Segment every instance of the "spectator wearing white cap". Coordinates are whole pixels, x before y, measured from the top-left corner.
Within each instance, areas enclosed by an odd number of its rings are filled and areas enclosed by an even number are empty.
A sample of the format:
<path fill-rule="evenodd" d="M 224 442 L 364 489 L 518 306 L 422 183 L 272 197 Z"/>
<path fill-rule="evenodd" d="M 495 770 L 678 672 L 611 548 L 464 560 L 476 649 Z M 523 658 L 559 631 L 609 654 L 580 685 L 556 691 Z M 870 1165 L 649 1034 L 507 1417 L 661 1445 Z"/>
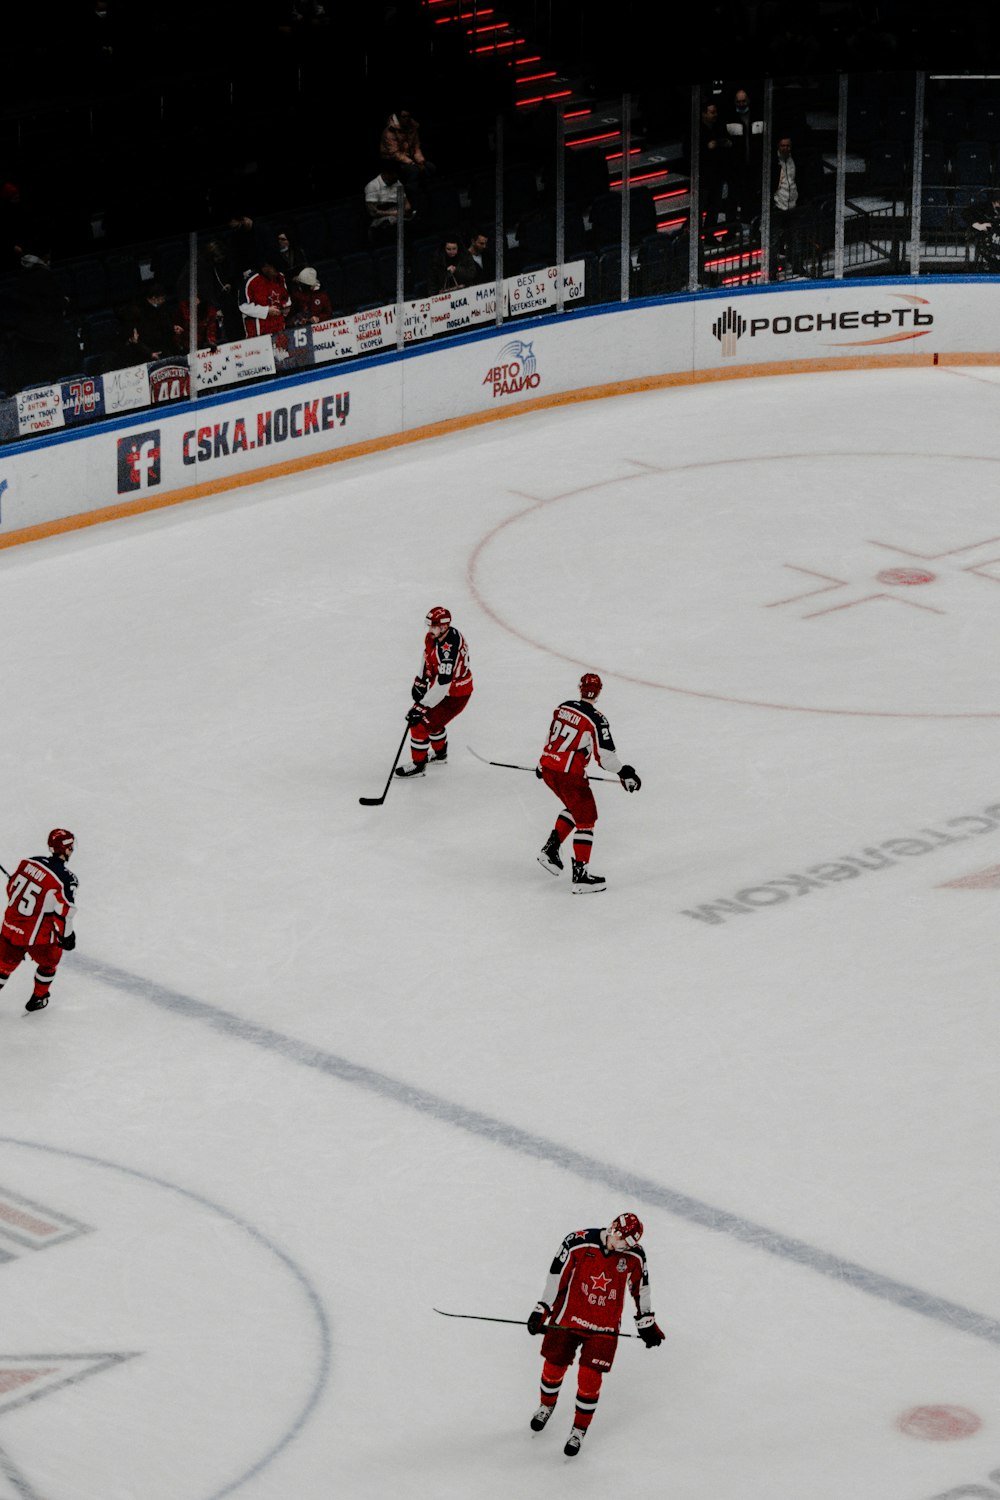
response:
<path fill-rule="evenodd" d="M 291 291 L 292 307 L 289 321 L 292 326 L 300 326 L 328 321 L 333 315 L 332 305 L 328 296 L 322 289 L 316 270 L 312 267 L 304 266 L 292 280 Z"/>

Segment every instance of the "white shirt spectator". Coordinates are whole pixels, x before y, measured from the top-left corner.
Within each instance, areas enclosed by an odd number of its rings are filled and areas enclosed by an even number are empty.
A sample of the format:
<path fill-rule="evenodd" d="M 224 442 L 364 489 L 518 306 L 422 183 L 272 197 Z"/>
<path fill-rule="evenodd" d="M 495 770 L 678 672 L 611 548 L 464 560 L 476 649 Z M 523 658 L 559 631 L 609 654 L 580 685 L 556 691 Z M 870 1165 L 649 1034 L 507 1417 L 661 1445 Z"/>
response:
<path fill-rule="evenodd" d="M 388 183 L 380 173 L 365 186 L 365 201 L 371 221 L 375 224 L 383 221 L 390 224 L 395 224 L 398 216 L 397 203 L 397 182 Z M 409 202 L 404 198 L 404 213 L 409 210 Z"/>
<path fill-rule="evenodd" d="M 782 211 L 789 211 L 795 208 L 798 202 L 798 189 L 796 183 L 795 163 L 790 153 L 783 156 L 779 149 L 778 156 L 779 172 L 777 185 L 773 198 L 774 207 Z"/>

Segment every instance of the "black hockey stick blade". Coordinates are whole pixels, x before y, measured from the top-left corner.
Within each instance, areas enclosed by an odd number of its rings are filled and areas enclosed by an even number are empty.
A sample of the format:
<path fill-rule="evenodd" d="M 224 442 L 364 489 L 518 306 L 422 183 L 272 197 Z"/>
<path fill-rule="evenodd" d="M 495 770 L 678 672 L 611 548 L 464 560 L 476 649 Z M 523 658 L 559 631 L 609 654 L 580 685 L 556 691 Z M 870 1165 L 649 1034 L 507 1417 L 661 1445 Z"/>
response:
<path fill-rule="evenodd" d="M 441 1315 L 453 1318 L 481 1321 L 486 1321 L 526 1327 L 526 1320 L 449 1312 L 435 1307 L 433 1310 Z M 550 1324 L 542 1326 L 545 1330 L 552 1328 L 572 1332 L 581 1333 L 586 1331 L 568 1325 Z M 594 1330 L 594 1332 L 617 1338 L 634 1338 L 638 1335 L 619 1332 L 606 1332 L 602 1330 Z"/>
<path fill-rule="evenodd" d="M 382 794 L 377 797 L 362 797 L 358 799 L 361 806 L 379 806 L 384 804 L 405 744 L 409 734 L 409 725 L 405 729 L 393 762 Z"/>

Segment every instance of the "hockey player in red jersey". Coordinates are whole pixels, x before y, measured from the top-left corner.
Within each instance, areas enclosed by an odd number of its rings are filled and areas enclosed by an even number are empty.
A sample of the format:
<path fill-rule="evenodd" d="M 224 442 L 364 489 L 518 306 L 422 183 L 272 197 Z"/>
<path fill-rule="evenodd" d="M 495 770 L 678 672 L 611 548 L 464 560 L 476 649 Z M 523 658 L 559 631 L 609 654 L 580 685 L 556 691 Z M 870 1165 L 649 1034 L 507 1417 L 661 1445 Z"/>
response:
<path fill-rule="evenodd" d="M 644 1226 L 633 1212 L 617 1216 L 607 1228 L 582 1229 L 565 1237 L 552 1263 L 542 1296 L 526 1322 L 531 1335 L 544 1331 L 540 1404 L 529 1425 L 535 1433 L 544 1429 L 554 1410 L 564 1378 L 579 1349 L 580 1353 L 574 1424 L 564 1449 L 566 1456 L 577 1455 L 598 1403 L 603 1376 L 612 1367 L 617 1349 L 617 1336 L 624 1310 L 626 1293 L 630 1293 L 635 1304 L 637 1333 L 648 1349 L 657 1347 L 665 1338 L 651 1310 L 648 1270 L 641 1242 Z"/>
<path fill-rule="evenodd" d="M 579 679 L 580 699 L 564 701 L 555 709 L 546 745 L 540 757 L 536 773 L 564 804 L 538 858 L 540 866 L 557 876 L 564 867 L 560 852 L 561 844 L 573 833 L 572 877 L 574 894 L 601 892 L 607 887 L 604 877 L 591 874 L 588 868 L 598 807 L 585 772 L 591 759 L 617 774 L 622 785 L 630 794 L 639 790 L 642 782 L 632 765 L 623 764 L 618 757 L 606 717 L 595 706 L 603 685 L 598 674 L 587 672 Z"/>
<path fill-rule="evenodd" d="M 406 715 L 410 728 L 411 764 L 397 768 L 396 776 L 407 777 L 424 774 L 431 750 L 434 764 L 447 761 L 447 724 L 465 709 L 473 690 L 473 683 L 468 648 L 463 636 L 453 624 L 450 610 L 438 605 L 429 611 L 426 618 L 427 630 L 420 670 L 414 679 L 411 691 L 413 706 Z"/>
<path fill-rule="evenodd" d="M 56 828 L 48 835 L 48 855 L 24 858 L 7 881 L 7 904 L 0 930 L 0 990 L 23 959 L 30 958 L 37 964 L 32 995 L 25 1006 L 30 1013 L 48 1006 L 50 989 L 63 952 L 76 947 L 73 926 L 77 878 L 65 863 L 74 851 L 75 837 L 68 829 Z"/>

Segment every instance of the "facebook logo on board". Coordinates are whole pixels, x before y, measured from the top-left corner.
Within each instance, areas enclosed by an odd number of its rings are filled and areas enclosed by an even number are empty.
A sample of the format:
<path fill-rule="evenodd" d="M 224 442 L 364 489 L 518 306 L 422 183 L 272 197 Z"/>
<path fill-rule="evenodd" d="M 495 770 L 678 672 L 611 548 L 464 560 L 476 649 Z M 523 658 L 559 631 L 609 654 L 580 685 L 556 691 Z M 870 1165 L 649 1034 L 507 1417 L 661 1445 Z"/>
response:
<path fill-rule="evenodd" d="M 117 457 L 118 493 L 122 494 L 144 490 L 159 485 L 161 481 L 161 450 L 160 433 L 158 429 L 126 436 L 118 440 Z"/>

